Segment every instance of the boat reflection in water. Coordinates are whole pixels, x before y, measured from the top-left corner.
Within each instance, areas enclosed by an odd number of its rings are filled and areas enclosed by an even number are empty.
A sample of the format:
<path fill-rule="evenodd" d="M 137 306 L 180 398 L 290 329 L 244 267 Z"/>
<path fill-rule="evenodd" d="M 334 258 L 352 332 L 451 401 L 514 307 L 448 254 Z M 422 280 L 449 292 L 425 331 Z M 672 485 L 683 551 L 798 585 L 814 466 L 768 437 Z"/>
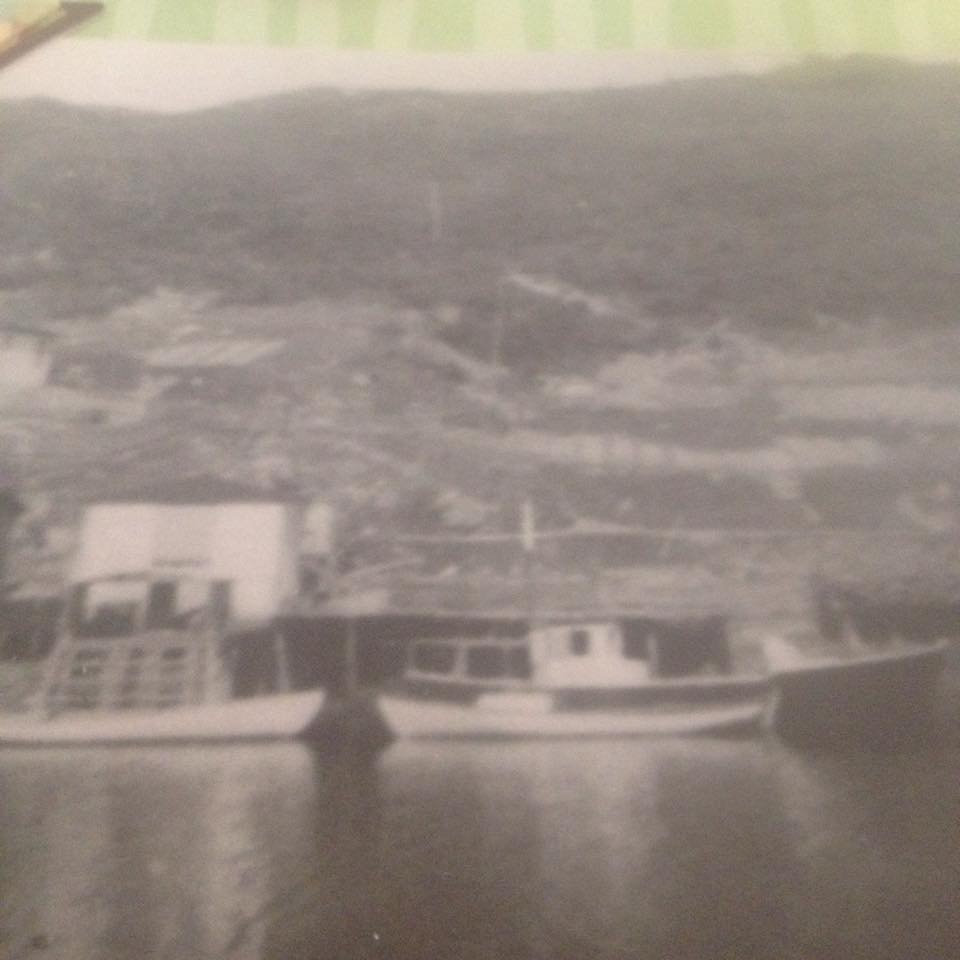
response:
<path fill-rule="evenodd" d="M 793 752 L 774 740 L 612 740 L 493 743 L 404 741 L 370 761 L 313 755 L 297 745 L 166 750 L 8 752 L 0 756 L 0 850 L 0 955 L 91 960 L 241 958 L 456 958 L 742 960 L 809 957 L 952 956 L 960 931 L 952 894 L 960 884 L 960 751 L 948 744 L 922 753 L 812 755 Z"/>
<path fill-rule="evenodd" d="M 315 804 L 314 759 L 306 749 L 294 745 L 135 750 L 123 749 L 7 751 L 0 760 L 0 828 L 4 864 L 0 880 L 0 955 L 20 956 L 42 946 L 44 955 L 81 960 L 154 957 L 261 957 L 264 916 L 299 867 L 314 869 L 309 850 Z"/>
<path fill-rule="evenodd" d="M 620 740 L 598 746 L 587 741 L 543 744 L 415 746 L 407 743 L 385 755 L 383 795 L 398 822 L 390 824 L 390 834 L 406 835 L 431 866 L 428 874 L 402 863 L 391 888 L 406 891 L 404 911 L 426 919 L 413 931 L 399 931 L 397 937 L 414 937 L 404 956 L 451 955 L 450 937 L 470 948 L 458 955 L 485 957 L 720 957 L 725 944 L 736 957 L 759 956 L 765 931 L 756 928 L 754 912 L 768 913 L 781 886 L 777 878 L 753 869 L 763 852 L 780 845 L 786 826 L 765 744 L 753 742 Z M 409 796 L 414 783 L 420 812 L 411 820 Z"/>

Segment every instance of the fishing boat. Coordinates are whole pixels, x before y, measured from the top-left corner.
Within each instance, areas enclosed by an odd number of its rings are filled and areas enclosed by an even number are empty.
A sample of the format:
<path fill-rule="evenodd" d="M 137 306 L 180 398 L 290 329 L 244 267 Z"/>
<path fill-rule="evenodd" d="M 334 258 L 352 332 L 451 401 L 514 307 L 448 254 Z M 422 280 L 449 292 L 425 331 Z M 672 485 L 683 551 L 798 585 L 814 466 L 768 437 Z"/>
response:
<path fill-rule="evenodd" d="M 485 636 L 472 630 L 469 636 L 431 632 L 407 643 L 407 660 L 400 676 L 384 686 L 376 700 L 387 729 L 396 737 L 571 737 L 689 735 L 743 732 L 761 725 L 768 709 L 769 683 L 762 671 L 745 670 L 736 662 L 728 636 L 726 616 L 707 611 L 659 616 L 656 608 L 600 613 L 545 609 L 536 562 L 538 537 L 532 501 L 522 504 L 520 539 L 525 607 L 521 630 L 497 630 L 494 624 Z"/>
<path fill-rule="evenodd" d="M 864 642 L 857 634 L 847 631 L 841 639 L 829 641 L 808 631 L 779 633 L 765 638 L 764 649 L 774 693 L 773 722 L 778 732 L 788 740 L 823 742 L 836 740 L 863 739 L 892 742 L 923 730 L 932 718 L 938 684 L 945 665 L 945 656 L 949 645 L 947 640 L 910 641 L 894 635 L 881 644 Z"/>
<path fill-rule="evenodd" d="M 764 674 L 734 670 L 723 617 L 712 617 L 692 622 L 668 623 L 643 618 L 539 620 L 523 636 L 432 637 L 411 642 L 403 675 L 386 685 L 376 700 L 386 726 L 395 737 L 480 738 L 691 735 L 735 733 L 760 726 L 768 709 L 769 685 Z"/>
<path fill-rule="evenodd" d="M 64 593 L 63 615 L 27 711 L 0 717 L 0 743 L 37 744 L 90 744 L 269 739 L 302 736 L 318 730 L 327 698 L 321 689 L 294 690 L 286 643 L 275 624 L 284 599 L 295 592 L 297 580 L 296 548 L 302 519 L 302 505 L 204 477 L 98 500 L 85 507 Z"/>
<path fill-rule="evenodd" d="M 325 703 L 323 690 L 290 691 L 282 637 L 263 625 L 230 630 L 227 583 L 187 577 L 157 579 L 141 574 L 104 577 L 72 585 L 59 638 L 44 665 L 42 680 L 26 712 L 0 717 L 0 743 L 30 745 L 185 742 L 289 738 L 304 736 L 316 728 Z"/>

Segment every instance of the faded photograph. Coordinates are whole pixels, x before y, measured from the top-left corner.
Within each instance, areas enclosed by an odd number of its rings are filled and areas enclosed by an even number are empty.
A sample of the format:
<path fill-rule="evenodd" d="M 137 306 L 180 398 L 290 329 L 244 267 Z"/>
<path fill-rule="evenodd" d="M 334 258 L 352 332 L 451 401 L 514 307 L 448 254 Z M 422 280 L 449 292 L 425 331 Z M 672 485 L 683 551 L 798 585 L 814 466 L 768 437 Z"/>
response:
<path fill-rule="evenodd" d="M 77 74 L 56 68 L 56 44 L 0 73 L 0 957 L 76 960 L 359 960 L 370 957 L 451 960 L 947 960 L 960 950 L 960 670 L 955 641 L 960 610 L 960 329 L 959 68 L 866 58 L 630 69 L 547 72 L 549 57 L 505 90 L 502 76 L 459 78 L 419 66 L 414 80 L 351 69 L 319 85 L 269 68 L 258 50 L 206 50 L 149 57 L 135 76 L 126 50 Z"/>

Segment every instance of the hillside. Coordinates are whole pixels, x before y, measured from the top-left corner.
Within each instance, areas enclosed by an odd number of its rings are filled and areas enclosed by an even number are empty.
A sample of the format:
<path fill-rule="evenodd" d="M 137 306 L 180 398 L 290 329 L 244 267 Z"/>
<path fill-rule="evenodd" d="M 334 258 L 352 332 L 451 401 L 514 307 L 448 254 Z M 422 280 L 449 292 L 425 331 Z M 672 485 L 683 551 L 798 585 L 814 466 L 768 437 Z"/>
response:
<path fill-rule="evenodd" d="M 960 205 L 951 176 L 960 166 L 960 70 L 856 63 L 784 71 L 775 75 L 576 95 L 464 96 L 312 92 L 177 117 L 72 109 L 54 103 L 0 104 L 0 319 L 48 324 L 57 334 L 53 388 L 0 403 L 0 465 L 31 497 L 46 496 L 34 526 L 68 527 L 83 499 L 167 477 L 207 474 L 269 486 L 281 482 L 334 503 L 344 536 L 376 557 L 405 534 L 515 531 L 520 501 L 532 496 L 544 526 L 590 531 L 555 562 L 625 567 L 637 562 L 707 562 L 725 570 L 806 569 L 839 553 L 822 536 L 849 528 L 883 538 L 877 556 L 897 557 L 904 538 L 951 537 L 957 528 L 960 338 L 953 323 L 960 296 Z M 151 370 L 151 356 L 185 357 L 201 342 L 206 356 L 238 356 L 265 342 L 261 358 L 197 370 Z M 451 546 L 427 559 L 433 571 L 466 562 Z M 760 544 L 744 550 L 732 530 L 760 532 Z M 690 529 L 720 531 L 720 538 L 684 539 Z M 510 565 L 509 546 L 487 566 Z"/>
<path fill-rule="evenodd" d="M 554 95 L 300 94 L 188 115 L 149 116 L 38 103 L 0 103 L 0 283 L 8 313 L 41 317 L 101 312 L 157 288 L 215 290 L 234 302 L 256 304 L 371 293 L 389 302 L 418 308 L 456 302 L 473 320 L 495 309 L 499 279 L 508 271 L 552 274 L 659 316 L 731 315 L 771 326 L 802 324 L 818 312 L 852 318 L 891 316 L 915 323 L 952 321 L 960 287 L 955 265 L 960 248 L 960 201 L 952 185 L 960 160 L 960 72 L 950 69 L 863 63 L 787 71 L 768 77 L 686 82 L 636 90 Z M 542 348 L 544 338 L 508 330 L 505 351 Z"/>

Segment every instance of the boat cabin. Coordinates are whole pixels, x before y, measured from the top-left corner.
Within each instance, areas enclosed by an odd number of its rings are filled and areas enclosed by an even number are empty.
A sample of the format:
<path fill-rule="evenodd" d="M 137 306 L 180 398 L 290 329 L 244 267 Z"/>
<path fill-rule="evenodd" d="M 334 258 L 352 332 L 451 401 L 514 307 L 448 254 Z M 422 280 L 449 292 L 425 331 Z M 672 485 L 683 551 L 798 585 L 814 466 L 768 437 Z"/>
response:
<path fill-rule="evenodd" d="M 223 698 L 227 681 L 218 658 L 218 639 L 229 611 L 223 585 L 190 578 L 154 580 L 144 575 L 122 575 L 95 579 L 73 585 L 69 592 L 61 637 L 48 663 L 46 683 L 42 692 L 42 707 L 48 715 L 77 711 L 104 710 L 160 709 Z"/>
<path fill-rule="evenodd" d="M 93 710 L 163 709 L 188 704 L 208 703 L 287 690 L 291 686 L 286 655 L 279 633 L 266 625 L 256 629 L 232 630 L 232 583 L 187 577 L 119 575 L 75 583 L 69 592 L 62 634 L 48 666 L 48 683 L 42 698 L 47 713 Z"/>
<path fill-rule="evenodd" d="M 729 674 L 731 667 L 724 622 L 714 621 L 685 627 L 644 621 L 589 621 L 546 625 L 532 629 L 526 637 L 504 637 L 434 638 L 416 641 L 409 648 L 406 676 L 410 679 L 497 686 L 533 686 L 549 688 L 634 686 L 648 682 L 676 677 Z"/>
<path fill-rule="evenodd" d="M 41 699 L 48 714 L 81 710 L 154 709 L 209 702 L 290 688 L 285 655 L 272 623 L 287 598 L 297 591 L 298 506 L 220 490 L 206 485 L 207 500 L 176 498 L 138 500 L 131 498 L 94 504 L 87 508 L 70 579 L 62 633 L 51 655 Z"/>

